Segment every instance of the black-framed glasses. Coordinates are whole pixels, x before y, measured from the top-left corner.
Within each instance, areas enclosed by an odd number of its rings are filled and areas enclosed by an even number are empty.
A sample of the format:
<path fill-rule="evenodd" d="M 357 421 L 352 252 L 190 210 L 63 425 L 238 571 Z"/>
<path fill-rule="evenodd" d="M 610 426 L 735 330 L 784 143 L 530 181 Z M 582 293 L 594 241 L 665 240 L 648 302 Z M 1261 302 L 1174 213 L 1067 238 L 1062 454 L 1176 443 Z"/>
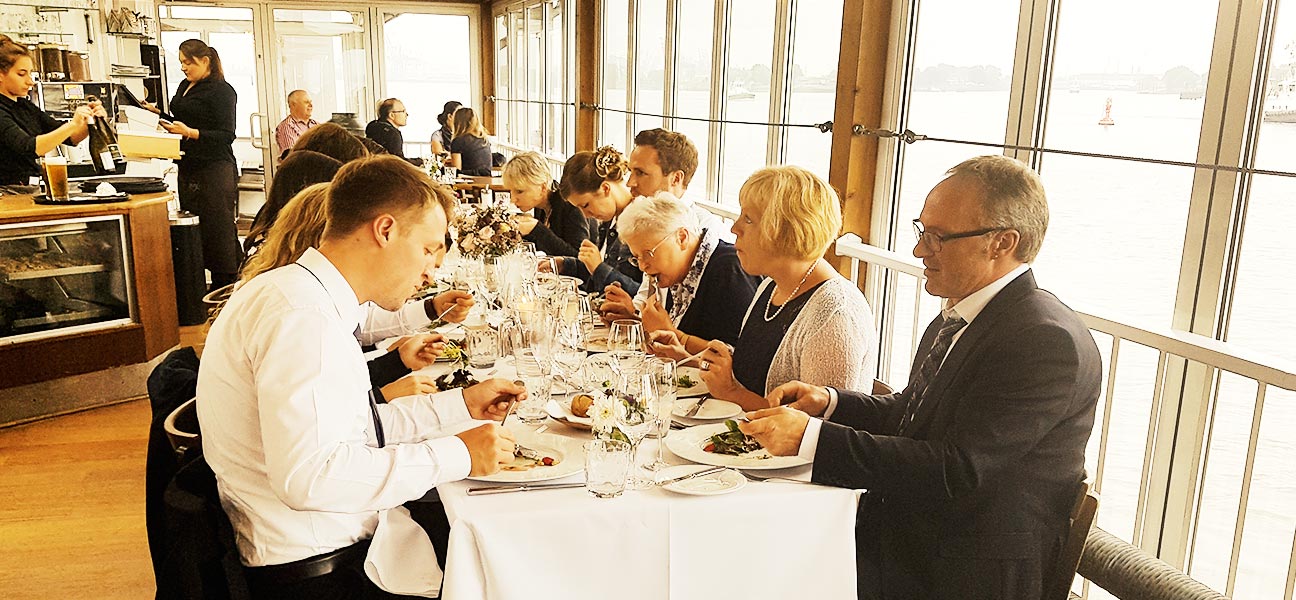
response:
<path fill-rule="evenodd" d="M 403 110 L 395 110 L 389 111 L 394 114 L 399 113 L 404 114 L 408 114 L 407 110 L 401 109 Z"/>
<path fill-rule="evenodd" d="M 975 237 L 1004 230 L 1006 228 L 987 228 L 964 232 L 948 234 L 938 234 L 926 231 L 924 226 L 919 219 L 913 219 L 912 222 L 915 236 L 919 244 L 924 244 L 934 252 L 940 252 L 943 248 L 945 242 L 958 239 Z"/>
<path fill-rule="evenodd" d="M 669 233 L 665 236 L 650 249 L 644 253 L 644 258 L 651 259 L 655 257 L 655 251 L 664 241 L 673 235 Z M 628 261 L 638 269 L 640 266 L 640 258 L 632 254 Z"/>

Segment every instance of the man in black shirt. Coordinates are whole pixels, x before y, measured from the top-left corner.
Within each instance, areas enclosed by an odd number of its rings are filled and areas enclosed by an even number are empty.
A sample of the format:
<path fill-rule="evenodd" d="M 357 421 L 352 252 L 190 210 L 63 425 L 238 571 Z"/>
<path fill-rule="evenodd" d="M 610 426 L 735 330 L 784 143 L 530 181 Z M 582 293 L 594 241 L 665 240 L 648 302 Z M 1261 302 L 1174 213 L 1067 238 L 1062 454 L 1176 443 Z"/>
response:
<path fill-rule="evenodd" d="M 399 129 L 407 124 L 408 112 L 405 106 L 400 100 L 393 98 L 388 98 L 379 103 L 377 108 L 378 118 L 370 122 L 366 127 L 366 136 L 383 146 L 388 153 L 404 159 L 418 166 L 422 166 L 422 159 L 405 157 L 403 149 L 403 136 Z"/>

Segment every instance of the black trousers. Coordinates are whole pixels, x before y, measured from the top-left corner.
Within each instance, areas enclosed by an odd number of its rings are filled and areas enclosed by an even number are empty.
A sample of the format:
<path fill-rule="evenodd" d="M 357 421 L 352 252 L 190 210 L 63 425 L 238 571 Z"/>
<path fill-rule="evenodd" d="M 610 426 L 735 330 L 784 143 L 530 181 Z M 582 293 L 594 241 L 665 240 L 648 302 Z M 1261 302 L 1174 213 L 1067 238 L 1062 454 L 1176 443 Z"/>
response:
<path fill-rule="evenodd" d="M 254 600 L 393 600 L 415 597 L 391 594 L 376 586 L 364 572 L 362 559 L 354 563 L 325 575 L 295 582 L 279 584 L 265 584 L 249 578 L 249 587 Z M 405 504 L 412 517 L 428 534 L 435 548 L 439 566 L 444 569 L 450 527 L 441 502 L 414 501 Z"/>
<path fill-rule="evenodd" d="M 198 215 L 201 234 L 204 266 L 212 275 L 212 287 L 217 288 L 235 281 L 244 256 L 237 238 L 238 170 L 235 163 L 224 161 L 214 161 L 194 163 L 182 159 L 178 172 L 179 200 L 182 209 Z"/>

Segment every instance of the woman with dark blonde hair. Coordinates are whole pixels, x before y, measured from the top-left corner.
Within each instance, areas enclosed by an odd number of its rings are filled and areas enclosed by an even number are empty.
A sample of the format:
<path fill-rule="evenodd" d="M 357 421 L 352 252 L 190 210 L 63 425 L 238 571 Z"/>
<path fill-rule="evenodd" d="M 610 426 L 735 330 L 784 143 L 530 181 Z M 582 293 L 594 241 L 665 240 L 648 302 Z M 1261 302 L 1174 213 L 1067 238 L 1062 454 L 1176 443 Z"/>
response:
<path fill-rule="evenodd" d="M 314 151 L 335 159 L 344 164 L 353 160 L 368 156 L 372 153 L 364 142 L 364 138 L 358 137 L 336 123 L 330 122 L 324 122 L 311 128 L 301 135 L 289 152 L 290 157 L 292 152 L 307 151 Z"/>
<path fill-rule="evenodd" d="M 616 219 L 634 199 L 626 183 L 630 170 L 628 160 L 612 146 L 604 146 L 593 152 L 578 152 L 566 161 L 559 188 L 561 195 L 587 217 L 597 220 L 600 224 L 593 239 L 582 242 L 577 258 L 582 269 L 578 274 L 586 280 L 585 291 L 603 291 L 607 285 L 617 284 L 631 296 L 637 294 L 643 275 L 636 265 L 628 248 L 619 238 L 615 223 Z"/>
<path fill-rule="evenodd" d="M 462 107 L 455 111 L 453 120 L 454 132 L 449 148 L 451 155 L 449 164 L 459 169 L 462 174 L 474 176 L 491 176 L 492 157 L 489 143 L 486 139 L 487 133 L 473 109 L 469 107 Z"/>

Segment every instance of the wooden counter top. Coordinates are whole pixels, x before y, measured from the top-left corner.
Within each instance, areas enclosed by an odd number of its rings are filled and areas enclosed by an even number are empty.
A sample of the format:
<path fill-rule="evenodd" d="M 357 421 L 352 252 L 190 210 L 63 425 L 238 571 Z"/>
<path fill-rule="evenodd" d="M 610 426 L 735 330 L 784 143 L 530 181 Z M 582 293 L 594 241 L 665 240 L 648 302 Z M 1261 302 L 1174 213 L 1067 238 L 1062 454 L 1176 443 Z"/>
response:
<path fill-rule="evenodd" d="M 164 204 L 172 198 L 171 192 L 132 195 L 127 201 L 108 203 L 59 206 L 36 204 L 31 195 L 8 195 L 0 196 L 0 224 L 90 216 L 125 214 L 135 209 L 160 203 Z"/>

